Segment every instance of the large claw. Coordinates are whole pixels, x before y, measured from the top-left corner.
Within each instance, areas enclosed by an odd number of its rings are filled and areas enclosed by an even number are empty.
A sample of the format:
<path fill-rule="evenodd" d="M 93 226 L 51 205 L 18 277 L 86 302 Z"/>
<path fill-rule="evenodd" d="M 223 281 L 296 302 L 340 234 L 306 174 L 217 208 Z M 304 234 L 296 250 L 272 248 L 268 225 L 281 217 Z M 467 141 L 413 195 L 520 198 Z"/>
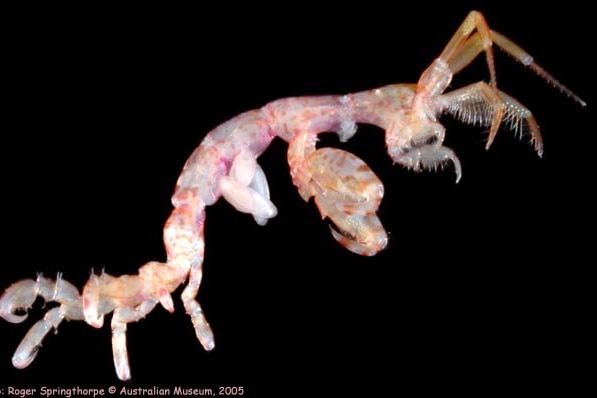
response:
<path fill-rule="evenodd" d="M 356 156 L 349 152 L 334 148 L 321 148 L 312 153 L 308 158 L 309 170 L 317 195 L 333 203 L 338 210 L 351 214 L 370 214 L 375 212 L 379 206 L 384 193 L 383 184 L 366 163 Z"/>
<path fill-rule="evenodd" d="M 387 235 L 381 223 L 375 213 L 382 199 L 384 190 L 383 185 L 367 164 L 351 153 L 333 148 L 322 148 L 312 153 L 308 158 L 308 164 L 316 204 L 322 216 L 330 219 L 335 226 L 330 228 L 333 236 L 338 242 L 351 251 L 360 255 L 372 256 L 387 246 Z"/>

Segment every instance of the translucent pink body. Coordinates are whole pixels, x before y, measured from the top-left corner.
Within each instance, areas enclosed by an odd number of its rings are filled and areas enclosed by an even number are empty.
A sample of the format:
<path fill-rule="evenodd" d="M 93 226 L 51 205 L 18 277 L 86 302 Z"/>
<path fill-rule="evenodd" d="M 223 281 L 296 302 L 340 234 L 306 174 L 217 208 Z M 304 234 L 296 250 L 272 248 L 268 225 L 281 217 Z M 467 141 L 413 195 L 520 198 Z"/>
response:
<path fill-rule="evenodd" d="M 143 318 L 159 303 L 171 313 L 174 309 L 171 293 L 186 281 L 181 297 L 186 313 L 190 316 L 197 338 L 207 351 L 215 347 L 213 333 L 196 298 L 201 282 L 205 246 L 204 235 L 205 209 L 222 197 L 240 212 L 251 214 L 259 225 L 265 225 L 268 219 L 277 215 L 277 209 L 270 199 L 267 178 L 256 161 L 276 137 L 288 142 L 288 162 L 293 182 L 302 198 L 307 201 L 313 198 L 323 218 L 330 219 L 332 237 L 353 253 L 372 256 L 387 245 L 387 234 L 376 214 L 384 192 L 383 184 L 367 164 L 353 154 L 335 148 L 317 148 L 318 134 L 333 132 L 344 142 L 357 133 L 357 125 L 363 123 L 375 125 L 384 130 L 388 154 L 396 164 L 418 171 L 436 168 L 446 163 L 453 164 L 457 182 L 461 177 L 461 165 L 455 153 L 443 145 L 446 131 L 439 121 L 439 116 L 447 113 L 464 122 L 489 127 L 487 147 L 491 144 L 501 123 L 505 120 L 513 129 L 529 133 L 537 153 L 542 154 L 542 141 L 538 126 L 529 110 L 513 98 L 498 89 L 493 59 L 492 43 L 497 46 L 581 104 L 585 103 L 537 65 L 529 54 L 501 34 L 490 29 L 480 13 L 473 11 L 467 16 L 442 53 L 422 74 L 417 84 L 397 84 L 346 95 L 289 98 L 273 101 L 261 108 L 240 114 L 212 130 L 191 155 L 181 172 L 172 200 L 174 208 L 164 227 L 164 243 L 167 255 L 166 262 L 149 262 L 141 267 L 138 274 L 116 277 L 106 274 L 92 275 L 80 294 L 77 288 L 59 277 L 55 280 L 40 276 L 35 280 L 22 280 L 11 285 L 0 298 L 0 316 L 12 323 L 24 322 L 26 316 L 15 312 L 30 307 L 38 296 L 58 304 L 30 329 L 13 356 L 13 366 L 23 369 L 33 361 L 46 334 L 59 326 L 63 319 L 82 320 L 95 327 L 102 327 L 105 314 L 114 313 L 111 320 L 114 363 L 118 377 L 123 380 L 131 379 L 126 342 L 126 326 Z M 490 83 L 479 82 L 445 93 L 452 77 L 483 52 L 489 67 Z"/>

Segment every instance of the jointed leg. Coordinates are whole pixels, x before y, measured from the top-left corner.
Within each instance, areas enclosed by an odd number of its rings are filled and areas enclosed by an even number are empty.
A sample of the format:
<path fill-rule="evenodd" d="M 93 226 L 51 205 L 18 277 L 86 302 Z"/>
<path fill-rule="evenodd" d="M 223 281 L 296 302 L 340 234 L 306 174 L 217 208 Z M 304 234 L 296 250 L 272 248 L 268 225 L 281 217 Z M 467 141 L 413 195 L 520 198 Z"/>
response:
<path fill-rule="evenodd" d="M 497 92 L 497 82 L 492 44 L 491 32 L 487 23 L 482 14 L 476 11 L 471 11 L 448 43 L 436 62 L 445 62 L 450 72 L 450 77 L 457 73 L 469 64 L 483 51 L 485 52 L 486 60 L 489 69 L 490 77 L 490 83 L 493 93 L 488 92 L 493 112 L 489 135 L 491 140 L 497 133 L 498 129 L 503 117 L 503 112 Z M 420 80 L 424 82 L 425 72 Z M 441 90 L 442 92 L 447 87 L 447 83 Z"/>
<path fill-rule="evenodd" d="M 510 96 L 499 90 L 495 91 L 492 87 L 483 82 L 478 82 L 442 95 L 438 99 L 438 104 L 441 110 L 468 124 L 488 125 L 493 122 L 496 107 L 502 109 L 504 119 L 514 130 L 522 135 L 523 131 L 528 130 L 537 153 L 541 156 L 543 149 L 542 139 L 539 127 L 531 112 L 516 100 Z M 486 149 L 490 147 L 495 137 L 495 133 L 490 132 L 486 146 Z"/>
<path fill-rule="evenodd" d="M 134 308 L 121 307 L 115 309 L 111 322 L 112 334 L 112 343 L 114 364 L 119 380 L 129 380 L 131 376 L 126 343 L 126 335 L 127 323 L 137 322 L 142 319 L 150 312 L 151 312 L 159 301 L 156 299 L 149 299 Z"/>
<path fill-rule="evenodd" d="M 27 315 L 16 315 L 14 312 L 20 309 L 29 309 L 39 295 L 47 302 L 57 302 L 61 305 L 48 311 L 43 318 L 34 324 L 27 333 L 17 348 L 12 359 L 13 365 L 17 368 L 25 368 L 35 359 L 42 341 L 50 330 L 57 329 L 63 319 L 84 320 L 79 292 L 72 284 L 62 279 L 60 273 L 55 281 L 39 275 L 35 281 L 30 279 L 17 282 L 8 288 L 0 299 L 0 316 L 11 323 L 20 323 L 26 319 Z"/>
<path fill-rule="evenodd" d="M 482 14 L 473 10 L 466 18 L 448 43 L 438 59 L 423 73 L 419 81 L 417 91 L 422 97 L 439 95 L 446 89 L 453 75 L 459 72 L 473 61 L 484 50 L 490 74 L 490 83 L 473 87 L 475 95 L 484 97 L 485 110 L 490 109 L 490 113 L 484 112 L 484 121 L 491 119 L 488 146 L 491 144 L 504 117 L 509 121 L 525 119 L 533 137 L 537 151 L 541 153 L 541 141 L 537 126 L 529 111 L 512 98 L 497 89 L 497 83 L 492 46 L 494 44 L 509 55 L 529 68 L 536 74 L 583 106 L 586 104 L 579 97 L 553 77 L 534 61 L 533 57 L 519 46 L 501 34 L 489 28 Z"/>
<path fill-rule="evenodd" d="M 492 42 L 491 32 L 487 23 L 483 15 L 477 11 L 471 11 L 467 16 L 449 42 L 441 54 L 439 58 L 445 61 L 450 67 L 452 74 L 456 74 L 463 68 L 469 64 L 482 50 L 485 51 L 486 59 L 490 74 L 490 82 L 492 87 L 497 87 L 497 83 L 492 46 Z"/>
<path fill-rule="evenodd" d="M 181 296 L 186 312 L 190 316 L 198 339 L 206 351 L 212 350 L 215 346 L 214 336 L 210 326 L 205 317 L 200 305 L 195 299 L 198 293 L 202 278 L 202 264 L 197 264 L 191 268 L 188 284 L 184 290 Z"/>
<path fill-rule="evenodd" d="M 81 309 L 60 305 L 62 306 L 53 308 L 46 313 L 43 318 L 34 324 L 29 330 L 17 348 L 12 358 L 12 363 L 15 368 L 22 369 L 30 365 L 37 355 L 39 348 L 42 344 L 42 341 L 51 330 L 57 330 L 63 319 L 79 320 L 83 320 L 83 314 Z"/>
<path fill-rule="evenodd" d="M 490 29 L 481 13 L 472 10 L 450 41 L 440 56 L 448 65 L 454 75 L 472 62 L 484 50 L 490 73 L 490 85 L 495 88 L 497 84 L 492 47 L 493 43 L 504 52 L 532 70 L 537 75 L 583 106 L 587 105 L 584 101 L 535 62 L 533 57 L 522 48 L 499 32 Z"/>
<path fill-rule="evenodd" d="M 207 350 L 212 350 L 214 346 L 214 337 L 210 327 L 196 298 L 202 279 L 202 267 L 205 246 L 204 237 L 205 205 L 201 203 L 196 203 L 191 206 L 181 206 L 175 209 L 166 223 L 164 230 L 164 240 L 168 256 L 168 264 L 181 271 L 181 275 L 188 278 L 188 284 L 183 291 L 181 297 L 186 313 L 190 316 L 195 330 L 196 335 L 203 347 Z"/>

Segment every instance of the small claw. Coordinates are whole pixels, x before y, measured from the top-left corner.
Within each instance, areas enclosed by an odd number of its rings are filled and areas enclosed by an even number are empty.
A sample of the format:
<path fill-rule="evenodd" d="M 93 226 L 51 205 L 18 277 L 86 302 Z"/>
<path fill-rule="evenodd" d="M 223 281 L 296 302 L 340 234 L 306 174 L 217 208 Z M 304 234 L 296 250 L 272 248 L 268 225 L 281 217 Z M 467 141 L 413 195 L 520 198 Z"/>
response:
<path fill-rule="evenodd" d="M 0 316 L 10 323 L 21 323 L 25 320 L 27 319 L 28 315 L 29 314 L 17 315 L 10 313 L 6 314 L 2 313 Z"/>
<path fill-rule="evenodd" d="M 96 328 L 100 328 L 103 326 L 104 316 L 99 314 L 98 310 L 100 297 L 99 293 L 100 287 L 99 277 L 96 275 L 92 275 L 83 290 L 83 311 L 86 323 Z"/>
<path fill-rule="evenodd" d="M 170 294 L 167 290 L 161 291 L 158 298 L 161 304 L 168 312 L 173 313 L 174 311 L 174 307 L 173 300 Z"/>
<path fill-rule="evenodd" d="M 21 323 L 27 319 L 28 315 L 29 314 L 18 315 L 14 314 L 11 312 L 6 312 L 2 311 L 1 313 L 0 311 L 0 317 L 11 323 Z"/>
<path fill-rule="evenodd" d="M 10 323 L 22 323 L 28 316 L 27 314 L 17 315 L 14 312 L 21 309 L 26 309 L 32 306 L 37 296 L 37 283 L 33 280 L 30 279 L 17 282 L 8 287 L 0 299 L 0 316 Z"/>
<path fill-rule="evenodd" d="M 362 256 L 373 256 L 386 247 L 388 239 L 386 234 L 378 236 L 372 241 L 364 242 L 360 242 L 345 235 L 339 232 L 330 225 L 330 230 L 335 240 L 352 252 Z"/>
<path fill-rule="evenodd" d="M 330 229 L 333 236 L 340 244 L 349 250 L 357 254 L 365 256 L 373 256 L 382 250 L 387 246 L 388 240 L 387 234 L 377 215 L 364 216 L 341 214 L 343 213 L 335 213 L 330 215 L 330 220 L 337 229 L 330 225 Z"/>
<path fill-rule="evenodd" d="M 98 315 L 97 310 L 97 308 L 94 313 L 93 310 L 84 311 L 85 317 L 85 321 L 91 326 L 98 329 L 102 327 L 104 322 L 104 316 L 102 315 Z"/>
<path fill-rule="evenodd" d="M 461 164 L 459 159 L 456 155 L 452 153 L 453 156 L 449 158 L 453 162 L 454 169 L 456 176 L 456 181 L 454 182 L 458 183 L 461 179 L 462 175 L 462 169 Z"/>

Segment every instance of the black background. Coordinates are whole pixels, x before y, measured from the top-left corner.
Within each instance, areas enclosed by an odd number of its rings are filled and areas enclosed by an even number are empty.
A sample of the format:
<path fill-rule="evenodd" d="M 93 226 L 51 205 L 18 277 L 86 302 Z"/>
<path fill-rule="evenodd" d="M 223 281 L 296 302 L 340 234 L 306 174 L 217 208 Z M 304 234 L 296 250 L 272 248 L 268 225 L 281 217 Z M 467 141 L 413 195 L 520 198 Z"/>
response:
<path fill-rule="evenodd" d="M 396 395 L 412 387 L 423 393 L 435 387 L 445 391 L 489 391 L 523 382 L 524 391 L 573 387 L 585 372 L 573 356 L 586 349 L 579 341 L 584 315 L 577 309 L 589 299 L 585 284 L 591 258 L 581 259 L 580 231 L 593 217 L 581 205 L 589 200 L 588 160 L 582 153 L 595 129 L 589 119 L 593 103 L 589 10 L 571 2 L 526 10 L 509 3 L 437 6 L 427 3 L 394 9 L 369 2 L 359 6 L 339 6 L 331 12 L 302 3 L 264 10 L 239 8 L 230 4 L 226 10 L 159 8 L 117 9 L 32 9 L 6 15 L 10 23 L 3 40 L 3 233 L 0 278 L 2 287 L 40 272 L 53 277 L 58 272 L 81 288 L 93 268 L 115 274 L 133 273 L 145 261 L 165 259 L 160 230 L 171 209 L 169 198 L 185 159 L 210 129 L 235 115 L 281 97 L 353 92 L 396 82 L 415 82 L 424 68 L 436 57 L 470 9 L 483 11 L 490 25 L 523 46 L 548 70 L 590 103 L 584 110 L 498 51 L 497 68 L 499 86 L 533 110 L 545 137 L 545 156 L 540 161 L 527 143 L 502 130 L 489 152 L 484 151 L 485 132 L 445 118 L 446 144 L 454 149 L 463 163 L 463 180 L 455 185 L 452 171 L 416 174 L 391 165 L 380 129 L 363 126 L 349 144 L 341 144 L 331 135 L 322 144 L 343 147 L 365 160 L 385 183 L 386 193 L 379 214 L 391 237 L 388 249 L 373 258 L 360 258 L 336 244 L 312 204 L 302 203 L 288 176 L 284 142 L 277 140 L 260 159 L 280 214 L 263 229 L 222 201 L 207 209 L 205 273 L 199 298 L 216 335 L 216 350 L 205 354 L 178 299 L 173 316 L 159 307 L 143 321 L 129 326 L 128 343 L 133 379 L 128 386 L 245 386 L 246 396 L 341 395 L 350 391 L 366 396 Z M 109 325 L 98 331 L 81 322 L 64 322 L 56 335 L 50 334 L 33 365 L 22 371 L 11 367 L 10 356 L 29 327 L 44 314 L 39 300 L 24 325 L 0 322 L 0 385 L 5 386 L 75 385 L 120 386 L 113 369 Z M 486 68 L 480 59 L 453 80 L 453 87 L 488 78 Z"/>

